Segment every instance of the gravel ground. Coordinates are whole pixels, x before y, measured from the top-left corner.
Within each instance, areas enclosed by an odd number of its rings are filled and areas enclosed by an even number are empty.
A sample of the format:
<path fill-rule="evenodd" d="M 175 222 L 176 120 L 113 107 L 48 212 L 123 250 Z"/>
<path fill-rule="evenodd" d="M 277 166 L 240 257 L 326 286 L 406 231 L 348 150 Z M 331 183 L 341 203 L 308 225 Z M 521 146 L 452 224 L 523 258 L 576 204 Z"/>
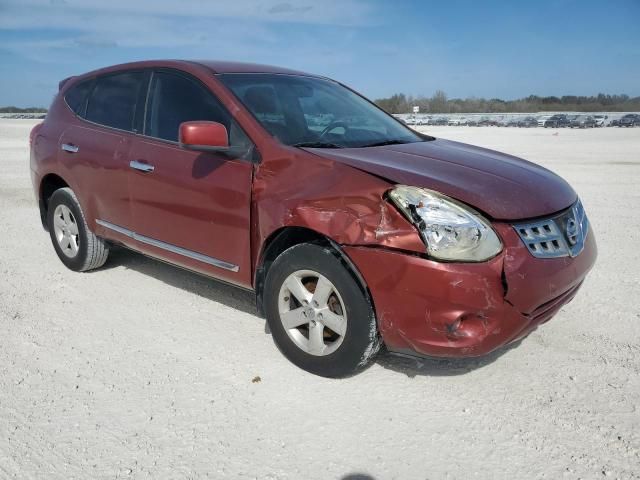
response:
<path fill-rule="evenodd" d="M 362 374 L 345 380 L 327 380 L 294 368 L 277 351 L 249 294 L 123 250 L 115 251 L 104 269 L 79 275 L 65 269 L 56 257 L 39 219 L 29 181 L 27 137 L 33 121 L 0 119 L 0 478 L 117 478 L 406 479 L 540 479 L 640 478 L 640 309 L 637 304 L 640 293 L 640 129 L 567 130 L 433 127 L 429 133 L 509 152 L 543 164 L 567 178 L 581 195 L 599 241 L 600 259 L 577 298 L 553 319 L 518 345 L 485 358 L 467 361 L 409 360 L 385 356 Z"/>

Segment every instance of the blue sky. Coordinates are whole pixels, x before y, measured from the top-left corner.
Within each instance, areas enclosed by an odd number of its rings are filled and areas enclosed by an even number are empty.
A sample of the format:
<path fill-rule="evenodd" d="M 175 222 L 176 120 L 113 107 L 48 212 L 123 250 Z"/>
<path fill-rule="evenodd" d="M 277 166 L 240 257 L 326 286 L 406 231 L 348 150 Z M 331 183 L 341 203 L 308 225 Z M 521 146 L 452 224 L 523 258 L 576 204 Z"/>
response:
<path fill-rule="evenodd" d="M 374 98 L 398 92 L 430 95 L 438 88 L 452 97 L 478 96 L 511 99 L 533 94 L 545 95 L 618 93 L 640 96 L 640 0 L 439 1 L 303 0 L 0 0 L 0 105 L 48 106 L 62 78 L 111 64 L 150 58 L 228 59 L 280 65 L 333 77 Z"/>

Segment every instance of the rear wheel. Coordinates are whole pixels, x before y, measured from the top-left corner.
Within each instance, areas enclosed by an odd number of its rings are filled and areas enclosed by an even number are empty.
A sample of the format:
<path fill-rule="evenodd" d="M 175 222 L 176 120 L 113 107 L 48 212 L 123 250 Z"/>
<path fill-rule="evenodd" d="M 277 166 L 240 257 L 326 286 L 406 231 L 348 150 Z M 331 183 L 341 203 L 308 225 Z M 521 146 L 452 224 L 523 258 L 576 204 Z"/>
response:
<path fill-rule="evenodd" d="M 276 345 L 291 362 L 303 369 L 318 375 L 329 377 L 342 377 L 353 373 L 366 366 L 374 357 L 380 346 L 375 316 L 367 296 L 353 276 L 332 250 L 313 244 L 301 244 L 288 249 L 277 258 L 269 269 L 265 283 L 264 302 L 267 320 Z"/>
<path fill-rule="evenodd" d="M 52 243 L 59 258 L 69 269 L 76 271 L 86 271 L 100 267 L 105 263 L 109 252 L 108 246 L 104 240 L 96 236 L 89 230 L 79 203 L 71 188 L 63 188 L 55 191 L 48 202 L 47 223 Z"/>

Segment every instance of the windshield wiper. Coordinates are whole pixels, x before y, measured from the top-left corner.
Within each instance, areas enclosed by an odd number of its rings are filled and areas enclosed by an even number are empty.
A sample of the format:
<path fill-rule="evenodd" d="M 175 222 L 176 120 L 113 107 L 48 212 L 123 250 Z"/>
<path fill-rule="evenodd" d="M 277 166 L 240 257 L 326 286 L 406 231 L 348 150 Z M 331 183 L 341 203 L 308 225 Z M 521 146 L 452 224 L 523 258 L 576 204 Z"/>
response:
<path fill-rule="evenodd" d="M 387 140 L 374 143 L 370 144 L 362 145 L 360 148 L 374 147 L 401 144 L 410 143 L 412 142 L 408 142 L 395 139 L 397 140 Z"/>
<path fill-rule="evenodd" d="M 293 147 L 310 148 L 345 148 L 342 146 L 334 143 L 326 142 L 301 142 L 292 145 Z"/>

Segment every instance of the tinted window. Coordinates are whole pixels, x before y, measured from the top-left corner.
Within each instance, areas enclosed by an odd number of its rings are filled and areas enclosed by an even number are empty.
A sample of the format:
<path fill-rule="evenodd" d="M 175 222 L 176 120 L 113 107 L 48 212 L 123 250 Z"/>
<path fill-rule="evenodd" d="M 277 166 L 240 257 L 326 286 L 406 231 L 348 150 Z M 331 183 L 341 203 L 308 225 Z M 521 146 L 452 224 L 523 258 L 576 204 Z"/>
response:
<path fill-rule="evenodd" d="M 77 114 L 81 116 L 84 114 L 84 109 L 86 97 L 92 84 L 92 80 L 88 80 L 80 83 L 72 87 L 66 92 L 64 97 L 66 102 L 71 109 Z"/>
<path fill-rule="evenodd" d="M 87 120 L 107 126 L 124 130 L 132 130 L 137 100 L 143 83 L 144 74 L 140 72 L 126 72 L 128 73 L 114 74 L 98 78 L 89 99 L 86 115 Z"/>
<path fill-rule="evenodd" d="M 154 74 L 152 81 L 145 130 L 146 135 L 177 142 L 180 124 L 187 121 L 205 120 L 223 123 L 229 132 L 231 119 L 228 113 L 211 93 L 198 83 L 182 75 L 164 72 L 159 72 Z"/>

